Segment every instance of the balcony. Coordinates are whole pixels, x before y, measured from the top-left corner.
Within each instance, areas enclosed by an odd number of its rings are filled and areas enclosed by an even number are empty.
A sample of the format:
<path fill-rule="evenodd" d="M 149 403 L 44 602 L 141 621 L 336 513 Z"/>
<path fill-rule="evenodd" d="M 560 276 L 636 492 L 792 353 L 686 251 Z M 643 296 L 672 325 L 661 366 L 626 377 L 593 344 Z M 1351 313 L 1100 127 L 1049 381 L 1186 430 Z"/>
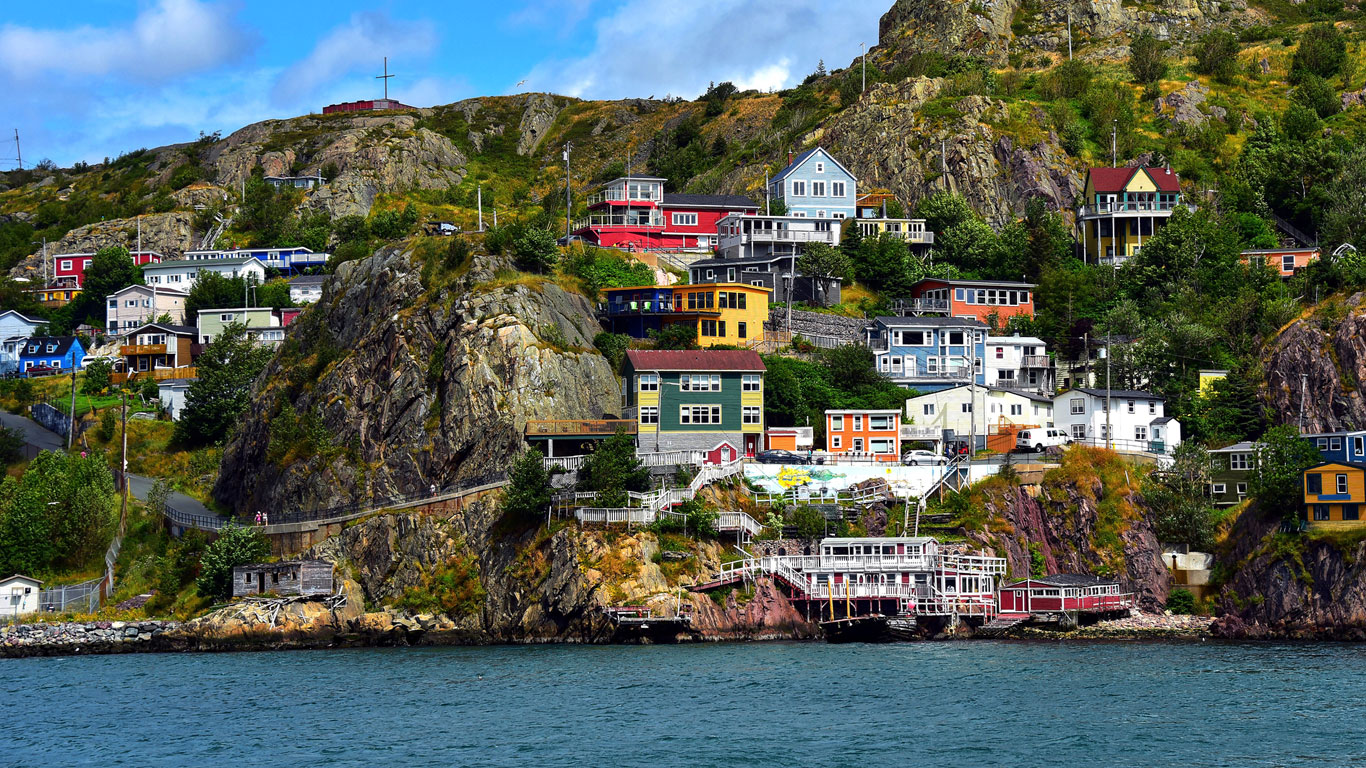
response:
<path fill-rule="evenodd" d="M 912 244 L 932 245 L 934 241 L 934 233 L 924 229 L 924 220 L 882 219 L 874 218 L 872 219 L 859 219 L 857 223 L 860 229 L 860 233 L 865 237 L 873 237 L 883 233 Z"/>
<path fill-rule="evenodd" d="M 648 216 L 618 214 L 594 214 L 576 219 L 573 230 L 620 228 L 664 227 L 664 220 L 662 214 L 658 211 L 652 211 Z"/>
<path fill-rule="evenodd" d="M 614 188 L 593 193 L 586 198 L 587 204 L 590 207 L 604 203 L 612 202 L 633 203 L 657 203 L 662 199 L 662 195 L 654 195 L 638 192 L 629 198 L 624 189 Z"/>
<path fill-rule="evenodd" d="M 1084 218 L 1120 214 L 1169 214 L 1179 207 L 1184 207 L 1193 212 L 1196 207 L 1191 204 L 1180 202 L 1138 201 L 1109 201 L 1087 206 L 1082 206 L 1079 210 L 1079 217 Z"/>
<path fill-rule="evenodd" d="M 120 347 L 120 355 L 125 357 L 129 356 L 152 355 L 163 355 L 167 354 L 167 344 L 143 344 L 141 345 L 124 345 Z"/>
<path fill-rule="evenodd" d="M 946 299 L 931 299 L 919 298 L 917 299 L 906 299 L 898 300 L 893 303 L 893 312 L 898 316 L 903 316 L 927 313 L 950 313 L 950 302 Z"/>
<path fill-rule="evenodd" d="M 774 243 L 795 242 L 819 242 L 837 246 L 840 232 L 836 229 L 821 231 L 812 230 L 772 229 L 756 229 L 751 232 L 745 232 L 734 235 L 727 235 L 722 237 L 722 248 L 729 242 L 735 244 L 751 242 L 761 243 L 768 242 Z"/>
<path fill-rule="evenodd" d="M 1051 359 L 1046 355 L 1026 355 L 1022 357 L 1022 367 L 1027 368 L 1047 368 L 1051 367 Z"/>
<path fill-rule="evenodd" d="M 126 381 L 144 381 L 148 380 L 161 381 L 172 379 L 190 379 L 197 378 L 197 370 L 194 366 L 175 368 L 157 368 L 145 371 L 134 371 L 130 373 L 115 372 L 111 374 L 111 383 L 120 384 Z"/>
<path fill-rule="evenodd" d="M 624 429 L 627 434 L 637 434 L 637 422 L 632 419 L 601 419 L 597 420 L 528 420 L 524 434 L 529 438 L 569 436 L 601 436 L 606 437 L 614 435 L 619 428 Z"/>
<path fill-rule="evenodd" d="M 721 310 L 715 307 L 691 308 L 680 306 L 675 306 L 665 302 L 643 301 L 632 301 L 628 302 L 615 302 L 599 303 L 598 308 L 598 314 L 611 317 L 634 316 L 668 315 L 672 316 L 695 315 L 720 316 Z"/>

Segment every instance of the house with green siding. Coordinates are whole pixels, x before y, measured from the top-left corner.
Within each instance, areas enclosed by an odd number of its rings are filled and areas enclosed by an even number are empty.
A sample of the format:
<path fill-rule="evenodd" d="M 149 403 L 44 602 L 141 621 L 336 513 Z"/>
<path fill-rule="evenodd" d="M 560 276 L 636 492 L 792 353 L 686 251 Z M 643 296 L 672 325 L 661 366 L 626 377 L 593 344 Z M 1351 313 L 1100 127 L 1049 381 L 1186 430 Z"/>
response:
<path fill-rule="evenodd" d="M 1226 447 L 1209 451 L 1211 461 L 1210 476 L 1210 497 L 1217 506 L 1232 506 L 1240 503 L 1247 498 L 1251 472 L 1262 444 L 1250 442 L 1241 442 Z"/>
<path fill-rule="evenodd" d="M 283 322 L 280 312 L 270 307 L 253 307 L 249 308 L 231 308 L 205 309 L 198 311 L 197 326 L 200 345 L 207 345 L 220 335 L 227 326 L 234 324 L 242 325 L 260 344 L 277 345 L 283 341 L 285 335 Z"/>
<path fill-rule="evenodd" d="M 634 413 L 638 423 L 637 452 L 705 451 L 708 463 L 723 463 L 742 456 L 752 456 L 761 449 L 764 426 L 763 404 L 765 367 L 758 353 L 748 350 L 628 350 L 625 374 L 627 413 Z"/>

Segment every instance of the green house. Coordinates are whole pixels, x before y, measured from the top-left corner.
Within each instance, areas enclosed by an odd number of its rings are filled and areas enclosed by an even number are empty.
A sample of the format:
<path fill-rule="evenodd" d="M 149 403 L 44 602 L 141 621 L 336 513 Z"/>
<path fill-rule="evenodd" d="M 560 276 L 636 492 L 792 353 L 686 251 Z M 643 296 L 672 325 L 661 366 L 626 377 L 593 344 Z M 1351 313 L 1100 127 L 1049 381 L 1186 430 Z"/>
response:
<path fill-rule="evenodd" d="M 723 463 L 742 456 L 751 456 L 761 450 L 764 427 L 763 404 L 765 367 L 758 353 L 748 350 L 629 350 L 625 371 L 627 412 L 634 412 L 638 421 L 637 446 L 640 453 L 683 451 L 705 452 L 708 463 Z"/>
<path fill-rule="evenodd" d="M 1247 498 L 1251 470 L 1255 463 L 1257 454 L 1261 447 L 1260 443 L 1242 442 L 1227 447 L 1209 451 L 1213 463 L 1210 479 L 1210 495 L 1216 506 L 1232 506 L 1240 503 Z"/>

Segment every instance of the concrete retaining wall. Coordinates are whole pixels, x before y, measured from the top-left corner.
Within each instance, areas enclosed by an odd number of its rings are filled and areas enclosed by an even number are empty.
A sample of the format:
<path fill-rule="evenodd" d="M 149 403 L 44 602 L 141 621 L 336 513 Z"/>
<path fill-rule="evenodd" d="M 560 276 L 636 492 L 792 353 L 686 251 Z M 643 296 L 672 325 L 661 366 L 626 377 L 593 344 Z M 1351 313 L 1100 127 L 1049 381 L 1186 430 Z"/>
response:
<path fill-rule="evenodd" d="M 32 419 L 47 429 L 64 437 L 68 434 L 70 427 L 70 420 L 68 416 L 51 405 L 46 403 L 36 403 L 29 408 Z"/>

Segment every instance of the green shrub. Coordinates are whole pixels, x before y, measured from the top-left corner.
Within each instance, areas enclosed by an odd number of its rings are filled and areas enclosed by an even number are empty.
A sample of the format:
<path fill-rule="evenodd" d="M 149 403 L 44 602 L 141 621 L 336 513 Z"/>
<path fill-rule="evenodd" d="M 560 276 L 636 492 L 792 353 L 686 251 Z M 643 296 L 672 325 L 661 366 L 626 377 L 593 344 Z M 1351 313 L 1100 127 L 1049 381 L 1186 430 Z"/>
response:
<path fill-rule="evenodd" d="M 1345 37 L 1331 24 L 1317 24 L 1306 30 L 1292 59 L 1290 78 L 1292 82 L 1302 82 L 1307 75 L 1325 79 L 1333 77 L 1341 71 L 1347 59 L 1346 42 Z"/>
<path fill-rule="evenodd" d="M 1188 615 L 1193 613 L 1195 609 L 1195 600 L 1193 594 L 1187 589 L 1178 587 L 1170 592 L 1167 600 L 1166 607 L 1171 613 L 1176 614 Z"/>
<path fill-rule="evenodd" d="M 113 407 L 104 410 L 100 417 L 97 431 L 97 435 L 102 442 L 109 442 L 114 438 L 116 431 L 116 419 Z"/>
<path fill-rule="evenodd" d="M 604 331 L 597 334 L 593 339 L 594 346 L 610 364 L 613 371 L 619 371 L 624 360 L 630 339 L 626 334 L 616 334 Z"/>
<path fill-rule="evenodd" d="M 1299 84 L 1292 93 L 1292 100 L 1312 110 L 1321 118 L 1326 118 L 1339 112 L 1341 108 L 1341 103 L 1336 92 L 1326 80 L 1316 74 L 1306 73 L 1299 78 Z"/>
<path fill-rule="evenodd" d="M 1237 71 L 1237 58 L 1240 48 L 1236 35 L 1225 29 L 1214 29 L 1200 38 L 1195 47 L 1196 63 L 1196 71 L 1201 74 L 1211 75 L 1217 80 L 1224 83 L 1231 82 Z"/>

